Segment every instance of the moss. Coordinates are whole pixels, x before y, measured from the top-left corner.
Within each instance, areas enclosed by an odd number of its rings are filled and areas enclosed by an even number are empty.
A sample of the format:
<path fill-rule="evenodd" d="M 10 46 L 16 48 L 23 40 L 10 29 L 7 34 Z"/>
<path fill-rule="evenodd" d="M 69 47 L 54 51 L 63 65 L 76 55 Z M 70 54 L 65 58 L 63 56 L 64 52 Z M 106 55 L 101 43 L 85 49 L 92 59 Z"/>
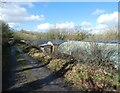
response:
<path fill-rule="evenodd" d="M 25 70 L 24 73 L 26 75 L 27 75 L 31 72 L 29 70 Z"/>

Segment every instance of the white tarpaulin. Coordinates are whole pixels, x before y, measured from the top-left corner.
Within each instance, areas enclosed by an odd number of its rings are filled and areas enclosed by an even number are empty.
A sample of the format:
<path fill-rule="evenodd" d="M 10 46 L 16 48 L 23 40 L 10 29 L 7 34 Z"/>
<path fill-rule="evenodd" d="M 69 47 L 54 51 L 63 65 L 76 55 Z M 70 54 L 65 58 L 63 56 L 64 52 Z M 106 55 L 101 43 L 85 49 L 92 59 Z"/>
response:
<path fill-rule="evenodd" d="M 118 48 L 120 44 L 114 43 L 98 43 L 90 42 L 76 41 L 67 41 L 69 42 L 65 42 L 61 44 L 58 48 L 58 52 L 63 53 L 70 55 L 72 55 L 75 51 L 76 53 L 76 57 L 77 56 L 79 56 L 79 53 L 77 53 L 78 51 L 75 50 L 83 50 L 88 51 L 86 52 L 90 55 L 91 54 L 91 50 L 92 46 L 95 46 L 96 45 L 98 49 L 102 49 L 100 50 L 104 52 L 101 54 L 105 56 L 109 54 L 105 52 L 109 51 L 108 50 L 110 51 L 114 51 L 110 53 L 112 53 L 112 54 L 110 58 L 110 60 L 112 60 L 117 63 L 118 63 L 120 52 L 120 50 Z M 107 51 L 105 51 L 103 50 L 107 50 Z"/>

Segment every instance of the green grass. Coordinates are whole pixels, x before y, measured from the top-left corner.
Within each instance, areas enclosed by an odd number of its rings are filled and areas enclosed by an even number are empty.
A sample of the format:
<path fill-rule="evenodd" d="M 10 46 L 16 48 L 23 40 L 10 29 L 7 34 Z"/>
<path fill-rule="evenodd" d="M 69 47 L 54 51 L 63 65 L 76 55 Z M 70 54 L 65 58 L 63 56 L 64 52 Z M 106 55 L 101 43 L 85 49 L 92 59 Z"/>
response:
<path fill-rule="evenodd" d="M 16 50 L 17 60 L 20 64 L 21 65 L 20 68 L 21 69 L 25 67 L 26 66 L 26 62 L 24 58 L 20 53 L 21 52 L 17 51 Z"/>

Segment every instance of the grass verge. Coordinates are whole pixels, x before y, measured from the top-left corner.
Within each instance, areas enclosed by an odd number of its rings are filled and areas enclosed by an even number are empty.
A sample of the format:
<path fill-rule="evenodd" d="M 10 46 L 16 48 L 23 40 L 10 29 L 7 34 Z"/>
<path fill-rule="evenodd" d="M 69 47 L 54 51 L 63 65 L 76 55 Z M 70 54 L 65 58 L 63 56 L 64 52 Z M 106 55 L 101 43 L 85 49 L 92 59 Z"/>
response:
<path fill-rule="evenodd" d="M 73 66 L 69 63 L 72 62 L 77 61 L 73 59 L 75 58 L 64 56 L 66 55 L 60 56 L 62 55 L 57 55 L 57 57 L 52 55 L 50 55 L 43 53 L 38 50 L 34 48 L 31 48 L 27 53 L 28 55 L 33 57 L 33 58 L 38 60 L 39 61 L 44 63 L 48 65 L 46 66 L 51 69 L 54 72 L 64 71 L 62 73 L 64 73 L 64 74 L 61 75 L 65 78 L 66 81 L 70 83 L 75 87 L 79 88 L 83 90 L 91 91 L 93 90 L 110 91 L 119 91 L 120 83 L 120 76 L 118 71 L 113 69 L 114 70 L 111 70 L 99 68 L 96 66 L 90 66 L 87 62 L 85 63 L 81 63 L 79 62 Z M 20 45 L 21 48 L 25 50 L 22 45 Z M 61 68 L 63 69 L 65 70 L 61 70 Z M 65 71 L 66 71 L 65 73 L 64 72 Z"/>

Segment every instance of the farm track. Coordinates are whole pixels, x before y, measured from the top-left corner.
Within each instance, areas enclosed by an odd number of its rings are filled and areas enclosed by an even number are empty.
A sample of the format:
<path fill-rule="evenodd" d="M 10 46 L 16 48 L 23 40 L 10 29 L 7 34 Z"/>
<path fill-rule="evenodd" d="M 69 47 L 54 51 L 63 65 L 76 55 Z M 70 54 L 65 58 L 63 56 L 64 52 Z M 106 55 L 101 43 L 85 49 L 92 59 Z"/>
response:
<path fill-rule="evenodd" d="M 3 92 L 6 91 L 21 91 L 27 93 L 25 92 L 38 91 L 75 91 L 76 89 L 71 88 L 64 80 L 63 78 L 58 76 L 53 73 L 41 62 L 41 63 L 35 60 L 24 53 L 20 48 L 12 46 L 9 51 L 10 51 L 9 59 L 8 63 L 3 71 L 3 83 L 2 81 L 3 88 Z M 21 61 L 17 59 L 16 51 L 18 51 L 23 58 Z"/>

